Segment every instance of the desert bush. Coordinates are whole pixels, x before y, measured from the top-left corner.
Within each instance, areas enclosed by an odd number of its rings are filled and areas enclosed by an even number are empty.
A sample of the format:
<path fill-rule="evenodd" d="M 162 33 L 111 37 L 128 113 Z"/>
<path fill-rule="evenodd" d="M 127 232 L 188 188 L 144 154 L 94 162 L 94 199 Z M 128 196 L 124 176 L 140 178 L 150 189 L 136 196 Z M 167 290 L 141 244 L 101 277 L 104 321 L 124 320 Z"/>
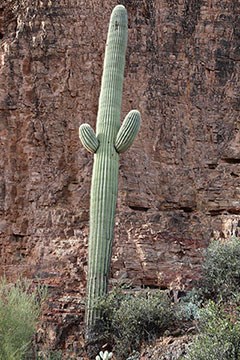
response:
<path fill-rule="evenodd" d="M 226 242 L 215 241 L 210 244 L 206 252 L 205 258 L 202 266 L 203 272 L 203 286 L 206 296 L 213 299 L 222 300 L 220 299 L 227 300 L 231 297 L 233 297 L 240 292 L 240 239 L 236 238 L 232 238 Z"/>
<path fill-rule="evenodd" d="M 207 306 L 200 310 L 199 329 L 200 333 L 199 334 L 190 346 L 187 355 L 182 359 L 189 360 L 240 360 L 240 321 L 238 313 L 228 313 L 223 305 L 217 304 L 212 301 L 210 301 Z"/>
<path fill-rule="evenodd" d="M 111 290 L 107 295 L 98 299 L 95 304 L 96 308 L 100 311 L 101 317 L 97 324 L 97 328 L 96 331 L 99 335 L 100 337 L 102 333 L 102 336 L 106 339 L 113 336 L 113 323 L 116 311 L 116 310 L 120 308 L 122 302 L 126 297 L 126 296 L 120 286 L 117 286 Z"/>
<path fill-rule="evenodd" d="M 114 353 L 118 359 L 126 359 L 129 354 L 134 350 L 138 350 L 143 342 L 152 340 L 156 337 L 164 332 L 168 328 L 173 325 L 175 318 L 173 307 L 170 300 L 166 294 L 159 291 L 155 292 L 145 291 L 137 295 L 129 294 L 124 294 L 120 291 L 115 292 L 113 291 L 106 297 L 99 300 L 98 305 L 102 315 L 101 322 L 102 330 L 106 338 L 111 337 L 114 344 Z"/>
<path fill-rule="evenodd" d="M 41 302 L 45 297 L 45 290 L 39 287 L 35 292 L 30 291 L 30 283 L 26 281 L 17 281 L 16 284 L 9 284 L 3 279 L 0 283 L 0 360 L 22 360 L 30 347 L 32 337 L 35 331 L 35 327 L 40 313 L 40 308 Z"/>
<path fill-rule="evenodd" d="M 197 290 L 196 294 L 200 301 L 197 312 L 199 320 L 199 333 L 189 349 L 188 354 L 183 358 L 187 360 L 240 360 L 240 321 L 239 317 L 240 289 L 240 239 L 236 238 L 232 238 L 226 242 L 215 241 L 210 244 L 206 252 L 202 267 L 202 273 L 201 288 Z M 212 299 L 208 303 L 206 299 Z"/>
<path fill-rule="evenodd" d="M 199 318 L 199 311 L 202 307 L 204 300 L 201 291 L 195 288 L 194 288 L 188 292 L 187 291 L 186 296 L 182 297 L 177 307 L 176 308 L 176 314 L 177 318 L 181 321 L 190 321 L 195 320 Z"/>

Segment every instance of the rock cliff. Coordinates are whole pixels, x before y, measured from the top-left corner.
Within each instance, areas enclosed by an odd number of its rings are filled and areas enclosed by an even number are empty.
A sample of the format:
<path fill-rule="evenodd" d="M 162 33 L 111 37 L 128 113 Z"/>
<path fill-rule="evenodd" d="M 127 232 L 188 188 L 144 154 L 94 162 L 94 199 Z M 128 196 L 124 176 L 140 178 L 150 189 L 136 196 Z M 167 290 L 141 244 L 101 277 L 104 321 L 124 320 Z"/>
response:
<path fill-rule="evenodd" d="M 129 37 L 122 112 L 124 116 L 131 108 L 138 108 L 143 116 L 141 131 L 132 148 L 121 158 L 119 191 L 111 281 L 128 280 L 135 286 L 185 289 L 198 276 L 203 252 L 211 238 L 224 239 L 240 233 L 240 124 L 239 120 L 240 26 L 238 0 L 121 0 L 129 12 Z M 85 152 L 78 139 L 78 126 L 85 121 L 95 127 L 105 42 L 109 15 L 118 1 L 74 0 L 3 0 L 0 5 L 0 212 L 1 261 L 0 274 L 12 279 L 22 275 L 49 285 L 52 305 L 46 311 L 49 343 L 54 347 L 59 343 L 68 348 L 74 342 L 72 336 L 82 314 L 81 298 L 85 291 L 86 260 L 92 156 Z"/>

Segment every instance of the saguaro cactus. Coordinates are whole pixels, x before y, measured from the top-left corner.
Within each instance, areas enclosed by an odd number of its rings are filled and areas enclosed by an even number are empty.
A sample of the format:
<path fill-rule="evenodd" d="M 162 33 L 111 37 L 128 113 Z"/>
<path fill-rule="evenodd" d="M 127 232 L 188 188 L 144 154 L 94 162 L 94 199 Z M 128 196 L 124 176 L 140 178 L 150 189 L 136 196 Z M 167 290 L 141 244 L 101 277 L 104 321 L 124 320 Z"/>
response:
<path fill-rule="evenodd" d="M 118 180 L 119 158 L 119 154 L 127 150 L 132 143 L 139 129 L 140 123 L 140 113 L 136 110 L 130 111 L 121 125 L 120 119 L 122 96 L 122 91 L 126 49 L 127 43 L 127 11 L 123 5 L 117 5 L 114 9 L 111 15 L 106 46 L 97 120 L 96 135 L 90 125 L 86 124 L 82 124 L 79 129 L 79 135 L 83 145 L 89 151 L 94 154 L 94 161 L 92 177 L 90 203 L 90 229 L 88 251 L 88 271 L 86 324 L 88 333 L 92 330 L 95 325 L 99 315 L 94 308 L 94 301 L 99 297 L 107 293 L 108 281 L 112 248 L 115 212 L 117 197 Z"/>

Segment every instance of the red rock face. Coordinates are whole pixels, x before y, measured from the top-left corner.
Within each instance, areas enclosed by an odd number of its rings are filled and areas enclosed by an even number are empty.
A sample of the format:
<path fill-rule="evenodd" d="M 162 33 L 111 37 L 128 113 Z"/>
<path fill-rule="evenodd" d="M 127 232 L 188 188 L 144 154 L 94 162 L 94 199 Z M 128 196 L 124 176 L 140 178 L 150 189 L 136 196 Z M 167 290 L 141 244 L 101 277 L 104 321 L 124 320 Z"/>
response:
<path fill-rule="evenodd" d="M 203 250 L 212 238 L 227 238 L 239 234 L 240 220 L 239 69 L 240 65 L 238 1 L 198 0 L 131 1 L 123 0 L 129 14 L 129 41 L 126 65 L 123 101 L 123 116 L 133 108 L 140 109 L 143 121 L 140 134 L 131 149 L 121 157 L 118 206 L 116 220 L 112 273 L 113 282 L 119 279 L 129 280 L 135 285 L 169 288 L 184 288 L 198 277 Z M 105 42 L 109 16 L 117 1 L 38 0 L 33 7 L 31 0 L 5 1 L 0 4 L 0 152 L 0 222 L 1 252 L 0 273 L 14 279 L 20 275 L 30 277 L 49 285 L 52 297 L 52 307 L 47 314 L 53 325 L 49 338 L 55 345 L 70 334 L 80 313 L 79 298 L 85 291 L 85 284 L 90 182 L 93 157 L 82 148 L 78 138 L 78 126 L 85 121 L 95 127 Z"/>

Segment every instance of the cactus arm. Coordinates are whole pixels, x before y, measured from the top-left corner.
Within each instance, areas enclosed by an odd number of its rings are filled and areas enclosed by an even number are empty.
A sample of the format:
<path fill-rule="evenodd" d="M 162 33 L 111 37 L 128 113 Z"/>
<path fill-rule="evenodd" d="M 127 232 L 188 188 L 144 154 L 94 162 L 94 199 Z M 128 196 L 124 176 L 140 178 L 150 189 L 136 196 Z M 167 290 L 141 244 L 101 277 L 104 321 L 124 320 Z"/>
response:
<path fill-rule="evenodd" d="M 118 132 L 115 142 L 115 148 L 118 153 L 122 153 L 126 151 L 132 144 L 139 130 L 141 119 L 139 111 L 135 110 L 133 110 L 128 113 L 123 122 Z"/>
<path fill-rule="evenodd" d="M 83 145 L 89 152 L 94 153 L 96 152 L 99 146 L 99 142 L 92 128 L 89 124 L 82 124 L 79 128 L 79 137 Z"/>

